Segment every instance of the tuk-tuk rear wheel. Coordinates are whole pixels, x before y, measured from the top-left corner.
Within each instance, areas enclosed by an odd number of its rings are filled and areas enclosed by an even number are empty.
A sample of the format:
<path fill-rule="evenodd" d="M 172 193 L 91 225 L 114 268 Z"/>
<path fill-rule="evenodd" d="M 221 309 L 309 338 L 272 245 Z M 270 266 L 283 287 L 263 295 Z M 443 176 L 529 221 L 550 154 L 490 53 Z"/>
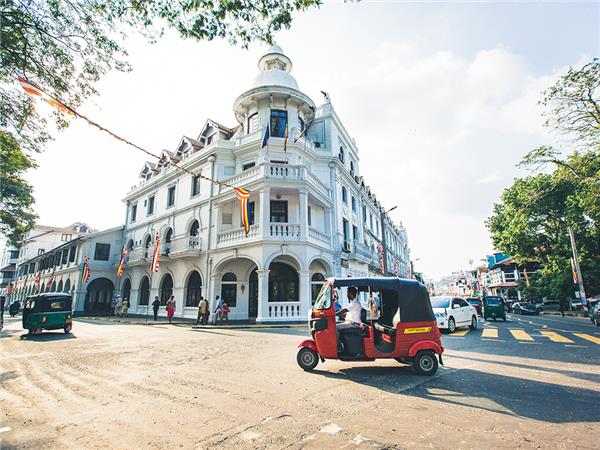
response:
<path fill-rule="evenodd" d="M 432 351 L 419 351 L 415 357 L 414 361 L 413 366 L 416 372 L 421 375 L 426 375 L 431 376 L 435 374 L 438 368 L 438 360 L 435 353 Z"/>
<path fill-rule="evenodd" d="M 317 365 L 319 360 L 318 355 L 315 351 L 307 347 L 303 347 L 298 351 L 297 358 L 297 362 L 302 369 L 306 371 L 310 371 L 314 369 Z"/>

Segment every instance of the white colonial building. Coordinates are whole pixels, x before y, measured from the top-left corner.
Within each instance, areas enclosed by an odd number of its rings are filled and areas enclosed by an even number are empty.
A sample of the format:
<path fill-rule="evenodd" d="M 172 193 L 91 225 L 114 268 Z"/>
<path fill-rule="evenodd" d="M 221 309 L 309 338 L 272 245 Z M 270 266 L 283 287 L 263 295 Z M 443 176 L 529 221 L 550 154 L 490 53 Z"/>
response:
<path fill-rule="evenodd" d="M 258 322 L 303 320 L 324 279 L 330 276 L 364 276 L 381 272 L 377 246 L 382 240 L 387 252 L 387 273 L 411 276 L 406 231 L 393 224 L 361 176 L 358 149 L 337 115 L 326 94 L 324 104 L 317 107 L 311 98 L 304 94 L 291 74 L 292 63 L 279 47 L 274 46 L 258 61 L 259 72 L 250 88 L 235 100 L 233 108 L 237 125 L 230 128 L 209 119 L 195 138 L 183 137 L 172 151 L 164 150 L 160 164 L 146 162 L 140 174 L 141 182 L 124 197 L 128 214 L 123 236 L 129 251 L 120 294 L 131 299 L 132 313 L 146 314 L 149 302 L 157 295 L 163 304 L 172 293 L 177 301 L 176 316 L 193 318 L 201 294 L 213 304 L 218 294 L 231 306 L 230 319 L 254 319 Z M 241 222 L 239 203 L 233 190 L 190 175 L 172 166 L 173 161 L 192 171 L 250 191 L 250 233 L 245 237 Z M 161 236 L 160 271 L 151 275 L 149 268 L 155 233 Z M 267 126 L 271 134 L 267 146 L 262 145 Z"/>

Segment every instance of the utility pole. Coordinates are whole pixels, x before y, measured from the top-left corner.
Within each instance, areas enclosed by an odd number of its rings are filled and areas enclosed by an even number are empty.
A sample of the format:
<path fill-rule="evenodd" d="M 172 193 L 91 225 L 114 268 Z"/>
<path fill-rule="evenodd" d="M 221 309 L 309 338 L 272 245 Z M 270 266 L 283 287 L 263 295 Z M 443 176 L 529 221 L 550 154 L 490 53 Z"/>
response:
<path fill-rule="evenodd" d="M 387 276 L 388 268 L 387 259 L 388 255 L 388 251 L 386 243 L 386 215 L 391 211 L 397 208 L 397 205 L 386 211 L 382 208 L 380 211 L 381 229 L 381 240 L 383 252 L 383 276 Z"/>
<path fill-rule="evenodd" d="M 582 276 L 578 259 L 578 256 L 575 239 L 573 231 L 571 227 L 568 228 L 573 255 L 574 268 L 576 273 L 581 303 L 584 308 L 587 304 L 586 294 L 585 293 Z"/>

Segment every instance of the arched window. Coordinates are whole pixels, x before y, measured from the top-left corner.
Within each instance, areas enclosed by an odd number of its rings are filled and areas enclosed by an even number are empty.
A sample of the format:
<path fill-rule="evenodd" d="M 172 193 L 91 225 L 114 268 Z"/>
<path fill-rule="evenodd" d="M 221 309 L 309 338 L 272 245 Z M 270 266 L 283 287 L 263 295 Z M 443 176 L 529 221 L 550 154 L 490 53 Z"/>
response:
<path fill-rule="evenodd" d="M 325 276 L 320 273 L 316 273 L 312 275 L 311 280 L 311 295 L 312 303 L 314 304 L 323 285 L 325 280 Z"/>
<path fill-rule="evenodd" d="M 347 204 L 348 203 L 348 199 L 347 190 L 344 185 L 343 187 L 342 185 L 342 201 Z"/>
<path fill-rule="evenodd" d="M 134 243 L 133 239 L 129 239 L 128 244 L 127 242 L 127 247 L 128 251 L 132 251 L 134 247 Z"/>
<path fill-rule="evenodd" d="M 60 280 L 57 286 L 57 292 L 62 292 L 63 290 L 63 282 L 64 281 Z"/>
<path fill-rule="evenodd" d="M 173 280 L 170 274 L 165 274 L 162 279 L 160 285 L 160 301 L 161 305 L 165 306 L 167 301 L 173 294 Z"/>
<path fill-rule="evenodd" d="M 166 233 L 165 235 L 164 242 L 166 243 L 170 243 L 172 242 L 172 238 L 173 232 L 172 228 L 169 228 Z"/>
<path fill-rule="evenodd" d="M 258 113 L 251 114 L 248 118 L 247 134 L 250 134 L 258 130 Z"/>
<path fill-rule="evenodd" d="M 71 288 L 71 284 L 70 279 L 67 279 L 65 283 L 63 292 L 66 293 L 70 293 Z"/>
<path fill-rule="evenodd" d="M 199 232 L 199 223 L 196 219 L 192 224 L 190 228 L 190 236 L 198 236 Z"/>
<path fill-rule="evenodd" d="M 131 300 L 131 283 L 130 279 L 126 279 L 124 282 L 122 292 L 122 300 L 127 300 L 129 303 Z"/>
<path fill-rule="evenodd" d="M 338 157 L 341 162 L 343 163 L 345 159 L 345 154 L 344 150 L 342 146 L 340 146 L 339 153 Z"/>
<path fill-rule="evenodd" d="M 350 174 L 353 175 L 354 175 L 354 164 L 352 160 L 350 162 Z"/>
<path fill-rule="evenodd" d="M 237 299 L 237 278 L 235 274 L 230 272 L 223 275 L 221 285 L 221 297 L 224 303 L 231 307 L 235 307 Z"/>
<path fill-rule="evenodd" d="M 202 290 L 202 281 L 200 275 L 197 271 L 193 271 L 188 278 L 186 289 L 186 307 L 197 307 L 199 303 Z"/>
<path fill-rule="evenodd" d="M 269 301 L 272 302 L 299 301 L 299 291 L 298 293 L 299 279 L 296 270 L 287 264 L 279 263 L 271 263 L 269 269 Z"/>
<path fill-rule="evenodd" d="M 148 305 L 149 303 L 150 291 L 150 285 L 149 280 L 147 276 L 143 276 L 142 281 L 140 282 L 139 293 L 139 300 L 138 304 L 141 305 Z"/>

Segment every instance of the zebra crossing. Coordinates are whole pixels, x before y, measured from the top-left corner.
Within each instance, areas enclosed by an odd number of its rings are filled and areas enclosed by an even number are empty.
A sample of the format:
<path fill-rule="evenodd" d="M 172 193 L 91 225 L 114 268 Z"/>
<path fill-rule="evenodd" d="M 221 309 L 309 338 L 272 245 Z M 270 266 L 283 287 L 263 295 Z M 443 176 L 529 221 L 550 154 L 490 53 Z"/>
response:
<path fill-rule="evenodd" d="M 484 325 L 484 328 L 472 330 L 468 328 L 462 329 L 457 329 L 454 333 L 444 335 L 444 337 L 453 338 L 462 338 L 469 334 L 474 335 L 478 335 L 482 340 L 491 341 L 505 341 L 510 339 L 524 343 L 540 343 L 587 344 L 592 343 L 600 346 L 600 333 L 586 333 L 571 331 L 530 330 L 526 330 L 517 326 L 502 328 L 498 328 Z"/>

